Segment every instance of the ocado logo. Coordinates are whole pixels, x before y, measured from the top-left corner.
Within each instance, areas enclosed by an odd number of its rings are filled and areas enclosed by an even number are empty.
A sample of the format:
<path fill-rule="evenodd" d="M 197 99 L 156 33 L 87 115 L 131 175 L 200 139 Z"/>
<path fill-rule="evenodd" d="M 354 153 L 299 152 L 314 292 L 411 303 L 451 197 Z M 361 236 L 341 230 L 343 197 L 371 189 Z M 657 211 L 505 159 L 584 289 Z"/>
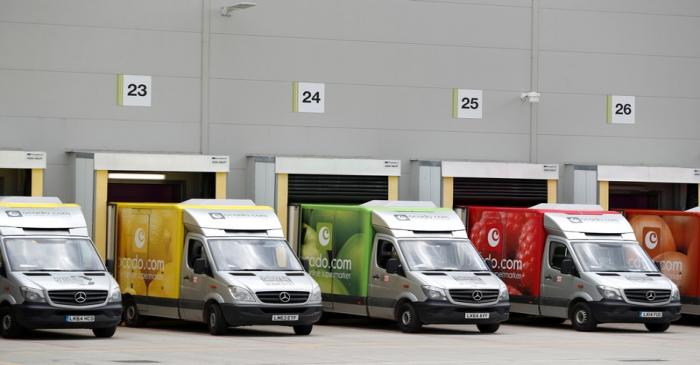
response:
<path fill-rule="evenodd" d="M 145 244 L 146 236 L 145 231 L 141 228 L 137 228 L 137 229 L 134 235 L 134 242 L 135 246 L 139 249 L 143 248 Z"/>
<path fill-rule="evenodd" d="M 325 226 L 321 227 L 318 234 L 319 238 L 319 243 L 323 246 L 327 246 L 330 242 L 331 238 L 331 234 L 330 229 L 328 226 Z"/>
<path fill-rule="evenodd" d="M 490 246 L 495 248 L 500 242 L 500 235 L 499 231 L 495 228 L 493 228 L 489 230 L 487 239 Z"/>
<path fill-rule="evenodd" d="M 648 229 L 644 234 L 644 243 L 646 247 L 650 250 L 652 250 L 656 248 L 659 242 L 659 236 L 658 232 L 654 229 Z"/>

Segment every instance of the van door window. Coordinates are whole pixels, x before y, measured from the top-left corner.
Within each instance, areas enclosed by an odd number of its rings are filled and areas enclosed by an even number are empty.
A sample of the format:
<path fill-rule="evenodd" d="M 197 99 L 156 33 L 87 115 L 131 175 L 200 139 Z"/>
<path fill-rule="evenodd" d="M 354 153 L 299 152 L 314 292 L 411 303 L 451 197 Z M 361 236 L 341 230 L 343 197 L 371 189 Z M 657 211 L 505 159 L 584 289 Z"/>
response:
<path fill-rule="evenodd" d="M 550 267 L 555 268 L 553 269 L 561 270 L 561 262 L 566 258 L 572 258 L 567 248 L 563 243 L 559 242 L 550 242 L 549 259 L 549 263 Z"/>
<path fill-rule="evenodd" d="M 194 239 L 190 239 L 188 244 L 187 259 L 188 257 L 187 263 L 190 268 L 194 268 L 194 262 L 198 259 L 204 257 L 203 244 L 201 241 Z"/>
<path fill-rule="evenodd" d="M 398 259 L 398 255 L 394 245 L 392 242 L 384 240 L 379 240 L 377 247 L 377 266 L 383 269 L 386 269 L 386 265 L 388 260 L 392 258 Z"/>

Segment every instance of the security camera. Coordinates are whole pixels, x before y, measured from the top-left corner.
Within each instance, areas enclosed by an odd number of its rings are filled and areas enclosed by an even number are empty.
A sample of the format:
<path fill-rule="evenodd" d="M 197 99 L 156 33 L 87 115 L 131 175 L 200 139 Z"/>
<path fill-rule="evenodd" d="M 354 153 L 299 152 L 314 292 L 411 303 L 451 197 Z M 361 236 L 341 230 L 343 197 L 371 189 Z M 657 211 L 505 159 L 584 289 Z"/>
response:
<path fill-rule="evenodd" d="M 537 92 L 533 91 L 525 93 L 521 93 L 521 100 L 524 102 L 535 103 L 539 103 L 541 94 Z"/>
<path fill-rule="evenodd" d="M 233 5 L 221 7 L 221 15 L 223 16 L 230 17 L 232 12 L 236 10 L 241 10 L 256 6 L 256 3 L 246 2 L 240 2 L 242 3 L 237 3 Z"/>

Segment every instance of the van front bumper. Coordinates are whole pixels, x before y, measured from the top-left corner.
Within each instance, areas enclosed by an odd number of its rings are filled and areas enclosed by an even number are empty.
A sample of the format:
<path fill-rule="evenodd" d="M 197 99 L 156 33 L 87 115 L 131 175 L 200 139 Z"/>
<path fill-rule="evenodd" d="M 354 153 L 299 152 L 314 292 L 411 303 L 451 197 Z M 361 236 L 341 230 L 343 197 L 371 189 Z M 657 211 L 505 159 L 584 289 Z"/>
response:
<path fill-rule="evenodd" d="M 427 324 L 493 324 L 505 321 L 509 318 L 510 303 L 506 302 L 504 303 L 500 302 L 488 307 L 469 307 L 448 302 L 428 300 L 424 302 L 417 302 L 413 304 L 422 323 Z M 481 319 L 467 318 L 469 313 L 489 313 L 488 318 Z"/>
<path fill-rule="evenodd" d="M 674 302 L 664 305 L 648 307 L 636 305 L 621 301 L 602 300 L 598 302 L 589 302 L 593 316 L 598 323 L 668 323 L 680 319 L 681 315 L 681 302 Z M 642 317 L 641 312 L 660 312 L 662 317 Z"/>
<path fill-rule="evenodd" d="M 59 308 L 43 303 L 25 303 L 12 306 L 17 322 L 23 327 L 29 329 L 52 329 L 75 328 L 84 328 L 89 329 L 113 327 L 118 325 L 122 318 L 122 306 L 120 302 L 115 303 L 111 303 L 101 307 L 89 309 L 83 309 L 77 308 L 73 309 Z M 94 322 L 67 322 L 66 316 L 94 316 Z"/>
<path fill-rule="evenodd" d="M 240 306 L 226 303 L 221 305 L 224 316 L 228 324 L 232 326 L 263 325 L 281 325 L 285 326 L 302 325 L 311 325 L 319 321 L 322 313 L 321 305 L 313 306 L 291 306 L 287 307 L 257 306 Z M 275 315 L 298 315 L 298 320 L 286 321 L 272 320 Z"/>

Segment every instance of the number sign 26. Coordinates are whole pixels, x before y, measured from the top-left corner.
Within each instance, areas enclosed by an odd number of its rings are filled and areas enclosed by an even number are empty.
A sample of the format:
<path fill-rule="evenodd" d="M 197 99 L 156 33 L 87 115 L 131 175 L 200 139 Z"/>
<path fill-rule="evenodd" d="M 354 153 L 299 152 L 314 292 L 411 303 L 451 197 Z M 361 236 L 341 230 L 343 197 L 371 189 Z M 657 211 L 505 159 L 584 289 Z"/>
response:
<path fill-rule="evenodd" d="M 293 82 L 293 112 L 314 113 L 325 113 L 325 83 Z"/>
<path fill-rule="evenodd" d="M 119 74 L 117 80 L 117 104 L 120 106 L 142 106 L 151 107 L 152 80 L 151 76 L 137 75 L 127 75 Z"/>
<path fill-rule="evenodd" d="M 625 96 L 607 95 L 607 122 L 613 124 L 635 124 L 635 96 Z"/>
<path fill-rule="evenodd" d="M 453 95 L 452 110 L 453 118 L 458 119 L 482 119 L 483 115 L 483 90 L 459 89 L 453 89 Z"/>

